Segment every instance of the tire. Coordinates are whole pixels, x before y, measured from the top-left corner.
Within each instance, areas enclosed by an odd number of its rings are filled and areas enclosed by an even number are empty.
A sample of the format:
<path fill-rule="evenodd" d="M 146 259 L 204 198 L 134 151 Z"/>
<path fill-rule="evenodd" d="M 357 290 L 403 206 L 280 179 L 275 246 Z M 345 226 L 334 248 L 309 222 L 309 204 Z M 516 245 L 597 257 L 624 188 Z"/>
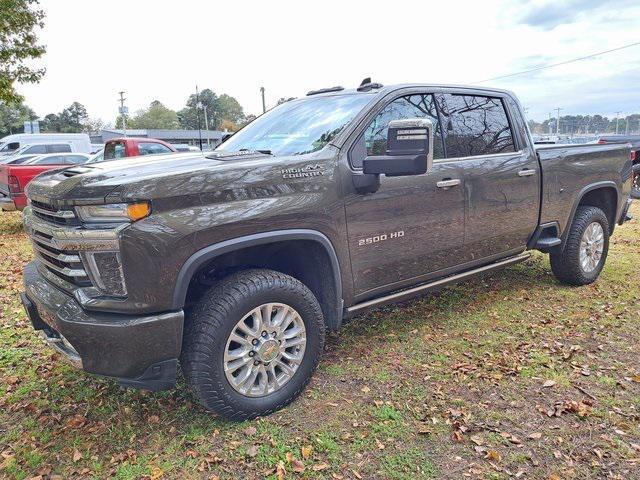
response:
<path fill-rule="evenodd" d="M 551 253 L 550 260 L 552 271 L 558 280 L 567 284 L 579 286 L 592 283 L 597 279 L 605 264 L 609 247 L 609 222 L 604 212 L 597 207 L 585 206 L 580 206 L 577 210 L 569 231 L 563 251 Z M 602 229 L 602 248 L 599 258 L 593 254 L 587 254 L 593 261 L 585 267 L 581 261 L 580 253 L 582 241 L 585 233 L 593 224 L 597 225 L 593 227 L 598 232 L 597 224 Z"/>
<path fill-rule="evenodd" d="M 252 269 L 230 275 L 211 287 L 187 314 L 181 366 L 190 389 L 204 407 L 228 419 L 238 421 L 267 415 L 291 403 L 305 388 L 318 364 L 324 344 L 325 324 L 321 308 L 316 298 L 304 284 L 290 276 L 274 271 L 262 269 Z M 276 337 L 279 314 L 283 319 L 281 324 L 291 323 L 282 327 L 283 333 Z M 273 331 L 264 336 L 260 335 L 258 330 L 268 329 L 270 324 Z M 295 342 L 304 343 L 304 346 L 284 347 Z M 288 357 L 301 356 L 294 362 L 289 362 Z M 251 329 L 258 329 L 255 334 L 244 334 Z M 257 372 L 252 380 L 248 371 Z M 240 362 L 242 367 L 231 371 Z M 250 354 L 252 360 L 245 362 Z M 295 332 L 295 337 L 287 339 Z M 239 344 L 234 339 L 243 340 Z"/>
<path fill-rule="evenodd" d="M 640 163 L 633 166 L 632 180 L 633 182 L 632 184 L 631 197 L 635 199 L 640 199 Z"/>

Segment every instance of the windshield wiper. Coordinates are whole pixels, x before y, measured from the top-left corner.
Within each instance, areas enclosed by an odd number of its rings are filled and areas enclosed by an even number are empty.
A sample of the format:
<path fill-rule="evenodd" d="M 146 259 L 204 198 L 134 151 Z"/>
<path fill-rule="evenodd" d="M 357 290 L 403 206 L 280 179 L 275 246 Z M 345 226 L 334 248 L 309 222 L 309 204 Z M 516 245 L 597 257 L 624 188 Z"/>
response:
<path fill-rule="evenodd" d="M 272 151 L 268 149 L 262 149 L 252 150 L 245 148 L 244 148 L 237 150 L 240 152 L 257 152 L 268 155 L 273 155 Z"/>

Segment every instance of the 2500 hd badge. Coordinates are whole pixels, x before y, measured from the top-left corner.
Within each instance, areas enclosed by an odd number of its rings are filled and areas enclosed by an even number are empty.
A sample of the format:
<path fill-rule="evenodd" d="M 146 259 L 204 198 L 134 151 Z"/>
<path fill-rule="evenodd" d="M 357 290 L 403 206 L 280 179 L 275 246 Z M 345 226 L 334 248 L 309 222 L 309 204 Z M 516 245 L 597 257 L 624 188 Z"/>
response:
<path fill-rule="evenodd" d="M 302 178 L 306 178 L 320 176 L 324 174 L 322 165 L 318 164 L 312 164 L 304 167 L 296 168 L 283 169 L 281 171 L 283 179 Z"/>

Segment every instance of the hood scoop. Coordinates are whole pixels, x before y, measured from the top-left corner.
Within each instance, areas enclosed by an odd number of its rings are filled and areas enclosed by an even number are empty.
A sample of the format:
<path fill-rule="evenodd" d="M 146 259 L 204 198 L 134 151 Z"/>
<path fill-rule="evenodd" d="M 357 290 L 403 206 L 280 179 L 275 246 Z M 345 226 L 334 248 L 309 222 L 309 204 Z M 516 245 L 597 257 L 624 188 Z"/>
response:
<path fill-rule="evenodd" d="M 78 167 L 74 167 L 66 169 L 61 172 L 59 172 L 59 176 L 60 175 L 67 178 L 75 177 L 74 176 L 86 173 L 93 171 L 93 167 L 80 166 L 76 166 Z"/>

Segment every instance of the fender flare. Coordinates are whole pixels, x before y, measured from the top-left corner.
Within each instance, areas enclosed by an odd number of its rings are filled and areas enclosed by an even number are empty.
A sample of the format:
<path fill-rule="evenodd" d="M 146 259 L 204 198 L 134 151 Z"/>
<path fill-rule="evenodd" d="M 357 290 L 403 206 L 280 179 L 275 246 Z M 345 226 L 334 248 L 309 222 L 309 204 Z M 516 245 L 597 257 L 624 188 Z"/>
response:
<path fill-rule="evenodd" d="M 172 308 L 176 310 L 184 308 L 188 288 L 191 280 L 200 267 L 211 260 L 224 254 L 239 250 L 244 248 L 270 244 L 282 241 L 301 240 L 313 241 L 321 245 L 329 258 L 336 293 L 335 318 L 327 320 L 331 327 L 336 328 L 342 321 L 343 308 L 341 275 L 339 262 L 334 248 L 331 242 L 325 235 L 318 231 L 309 229 L 286 229 L 259 233 L 226 240 L 206 247 L 196 252 L 189 257 L 182 266 L 177 276 L 172 299 Z"/>
<path fill-rule="evenodd" d="M 614 181 L 600 181 L 586 186 L 576 195 L 576 199 L 573 204 L 571 211 L 564 229 L 561 236 L 562 240 L 562 249 L 564 250 L 566 239 L 578 207 L 585 195 L 591 191 L 604 188 L 613 188 L 616 193 L 616 202 L 614 214 L 614 220 L 612 223 L 615 225 L 617 219 L 615 218 L 620 208 L 620 194 L 618 186 Z"/>

